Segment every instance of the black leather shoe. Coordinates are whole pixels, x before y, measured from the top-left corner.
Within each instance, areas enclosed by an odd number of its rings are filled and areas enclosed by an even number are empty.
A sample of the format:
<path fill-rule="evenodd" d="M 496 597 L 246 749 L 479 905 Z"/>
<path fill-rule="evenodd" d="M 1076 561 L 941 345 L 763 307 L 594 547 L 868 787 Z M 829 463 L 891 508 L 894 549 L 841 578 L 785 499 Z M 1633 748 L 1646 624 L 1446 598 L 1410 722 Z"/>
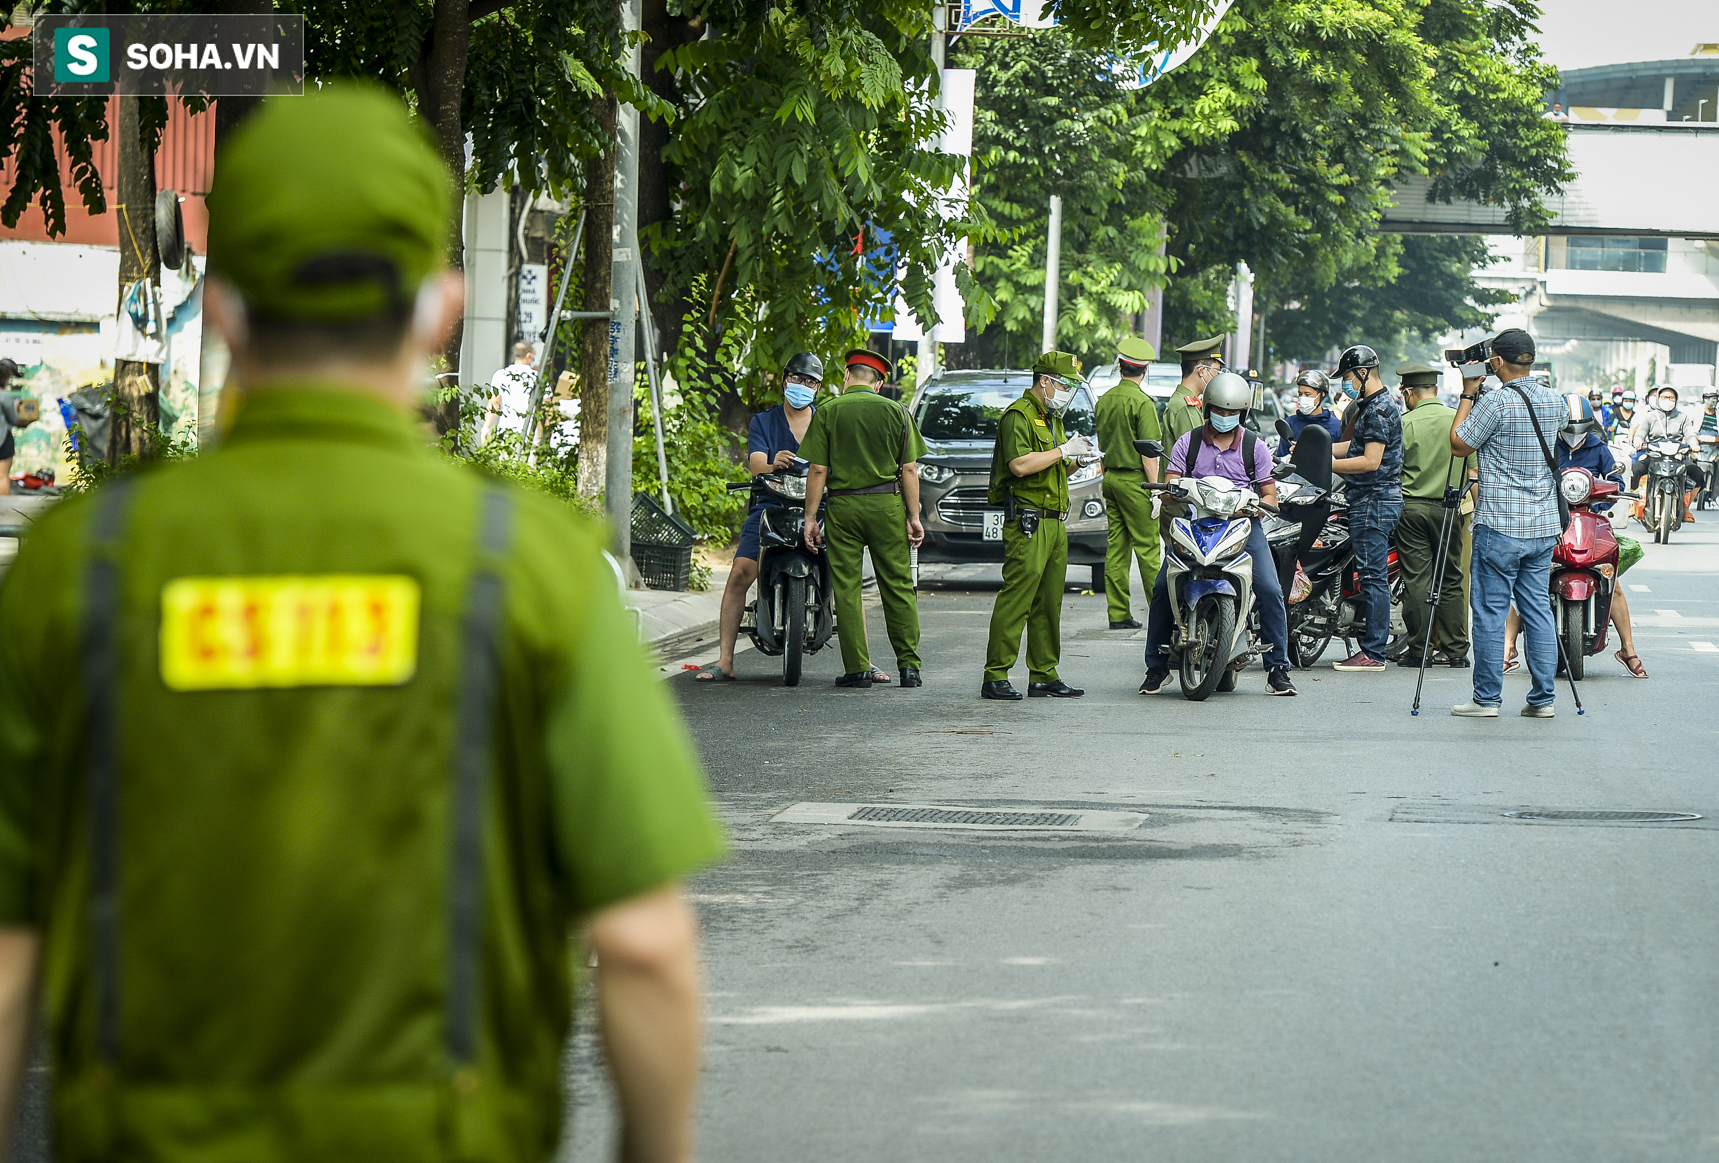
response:
<path fill-rule="evenodd" d="M 980 694 L 983 699 L 1009 701 L 1017 701 L 1025 697 L 1013 688 L 1009 680 L 986 681 L 982 683 Z"/>
<path fill-rule="evenodd" d="M 873 684 L 871 671 L 865 671 L 841 675 L 836 679 L 834 685 L 838 687 L 865 689 L 871 688 Z"/>
<path fill-rule="evenodd" d="M 1455 669 L 1470 669 L 1471 663 L 1467 655 L 1457 656 L 1446 655 L 1441 653 L 1433 658 L 1434 663 L 1448 666 Z"/>
<path fill-rule="evenodd" d="M 1397 665 L 1404 668 L 1417 669 L 1421 666 L 1421 657 L 1405 655 L 1397 659 Z M 1429 660 L 1429 664 L 1435 664 L 1437 659 Z"/>
<path fill-rule="evenodd" d="M 908 667 L 900 667 L 900 688 L 915 688 L 923 685 L 920 669 Z"/>
<path fill-rule="evenodd" d="M 1142 628 L 1142 623 L 1134 619 L 1131 618 L 1119 621 L 1109 621 L 1109 630 L 1136 630 Z"/>
<path fill-rule="evenodd" d="M 1028 682 L 1028 696 L 1035 698 L 1043 697 L 1064 698 L 1077 698 L 1084 695 L 1084 689 L 1070 686 L 1063 680 L 1059 679 L 1049 683 L 1038 683 Z"/>

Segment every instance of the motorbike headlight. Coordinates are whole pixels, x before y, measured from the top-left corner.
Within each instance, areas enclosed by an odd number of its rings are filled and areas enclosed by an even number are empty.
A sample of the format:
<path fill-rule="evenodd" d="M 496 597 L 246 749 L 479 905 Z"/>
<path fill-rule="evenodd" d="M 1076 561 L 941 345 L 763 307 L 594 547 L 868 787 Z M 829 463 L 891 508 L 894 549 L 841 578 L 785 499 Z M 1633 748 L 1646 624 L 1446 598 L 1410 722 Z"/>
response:
<path fill-rule="evenodd" d="M 1068 478 L 1067 484 L 1075 485 L 1091 481 L 1097 478 L 1100 474 L 1100 464 L 1096 462 L 1078 467 Z"/>
<path fill-rule="evenodd" d="M 956 474 L 954 470 L 946 466 L 925 462 L 921 462 L 919 466 L 919 477 L 925 482 L 933 484 L 940 484 L 951 480 Z"/>
<path fill-rule="evenodd" d="M 774 481 L 771 486 L 776 492 L 790 499 L 803 500 L 806 494 L 806 478 L 798 476 L 783 476 Z"/>
<path fill-rule="evenodd" d="M 1104 506 L 1102 502 L 1095 499 L 1086 501 L 1082 508 L 1082 514 L 1087 519 L 1096 519 L 1104 514 Z"/>
<path fill-rule="evenodd" d="M 1560 491 L 1565 501 L 1572 505 L 1586 502 L 1592 491 L 1592 477 L 1584 471 L 1576 470 L 1563 473 L 1560 482 Z"/>

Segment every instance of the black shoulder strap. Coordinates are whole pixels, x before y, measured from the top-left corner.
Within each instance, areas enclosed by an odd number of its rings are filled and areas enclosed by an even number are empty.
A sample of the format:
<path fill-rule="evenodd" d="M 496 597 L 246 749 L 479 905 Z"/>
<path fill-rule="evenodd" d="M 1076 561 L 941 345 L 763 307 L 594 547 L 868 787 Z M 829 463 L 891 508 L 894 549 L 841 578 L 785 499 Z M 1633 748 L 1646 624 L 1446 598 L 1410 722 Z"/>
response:
<path fill-rule="evenodd" d="M 1527 395 L 1521 388 L 1510 384 L 1512 390 L 1521 398 L 1527 410 L 1530 421 L 1541 447 L 1546 461 L 1554 476 L 1554 483 L 1556 483 L 1558 471 L 1556 459 L 1551 451 L 1540 424 L 1534 411 L 1532 403 Z"/>
<path fill-rule="evenodd" d="M 89 911 L 97 1054 L 111 1065 L 117 1064 L 120 1050 L 119 991 L 119 708 L 122 662 L 118 630 L 122 602 L 119 554 L 135 480 L 120 476 L 96 491 L 90 526 L 90 556 L 86 567 L 82 643 L 82 667 L 86 712 L 86 788 L 90 825 Z"/>
<path fill-rule="evenodd" d="M 510 540 L 511 504 L 506 491 L 492 486 L 480 497 L 474 569 L 469 586 L 462 644 L 462 673 L 457 697 L 452 773 L 449 885 L 448 983 L 446 1040 L 450 1057 L 458 1066 L 468 1065 L 476 1056 L 483 938 L 484 856 L 482 844 L 487 785 L 495 733 L 506 596 L 500 562 Z"/>
<path fill-rule="evenodd" d="M 1254 445 L 1257 439 L 1253 434 L 1244 428 L 1241 432 L 1244 470 L 1250 485 L 1254 483 L 1255 460 L 1254 451 Z"/>
<path fill-rule="evenodd" d="M 1185 456 L 1183 475 L 1190 477 L 1195 476 L 1195 469 L 1203 444 L 1202 433 L 1204 424 L 1200 424 L 1188 433 L 1189 441 Z"/>

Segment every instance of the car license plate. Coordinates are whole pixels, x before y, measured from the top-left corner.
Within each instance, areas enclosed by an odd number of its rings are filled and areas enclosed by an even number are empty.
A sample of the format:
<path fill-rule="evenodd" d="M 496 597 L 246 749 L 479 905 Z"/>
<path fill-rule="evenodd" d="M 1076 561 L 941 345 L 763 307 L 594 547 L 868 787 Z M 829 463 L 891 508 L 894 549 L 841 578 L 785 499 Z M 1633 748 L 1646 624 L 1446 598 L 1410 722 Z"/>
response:
<path fill-rule="evenodd" d="M 986 509 L 983 514 L 982 537 L 984 541 L 1000 541 L 1003 537 L 1003 531 L 1004 513 L 1002 509 Z"/>

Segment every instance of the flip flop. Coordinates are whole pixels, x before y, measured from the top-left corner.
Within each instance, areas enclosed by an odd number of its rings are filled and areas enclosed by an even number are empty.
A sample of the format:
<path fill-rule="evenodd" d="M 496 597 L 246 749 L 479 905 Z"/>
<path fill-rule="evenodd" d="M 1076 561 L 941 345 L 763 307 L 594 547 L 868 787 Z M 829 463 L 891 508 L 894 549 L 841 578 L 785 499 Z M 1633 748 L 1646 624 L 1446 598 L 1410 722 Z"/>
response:
<path fill-rule="evenodd" d="M 1636 655 L 1628 655 L 1620 648 L 1613 656 L 1622 663 L 1634 678 L 1645 679 L 1649 677 L 1644 665 Z"/>
<path fill-rule="evenodd" d="M 719 665 L 714 664 L 699 670 L 693 677 L 694 682 L 728 682 L 735 681 L 735 677 L 722 671 Z"/>
<path fill-rule="evenodd" d="M 1516 673 L 1521 670 L 1522 665 L 1519 659 L 1507 659 L 1503 664 L 1502 673 L 1507 675 Z"/>

